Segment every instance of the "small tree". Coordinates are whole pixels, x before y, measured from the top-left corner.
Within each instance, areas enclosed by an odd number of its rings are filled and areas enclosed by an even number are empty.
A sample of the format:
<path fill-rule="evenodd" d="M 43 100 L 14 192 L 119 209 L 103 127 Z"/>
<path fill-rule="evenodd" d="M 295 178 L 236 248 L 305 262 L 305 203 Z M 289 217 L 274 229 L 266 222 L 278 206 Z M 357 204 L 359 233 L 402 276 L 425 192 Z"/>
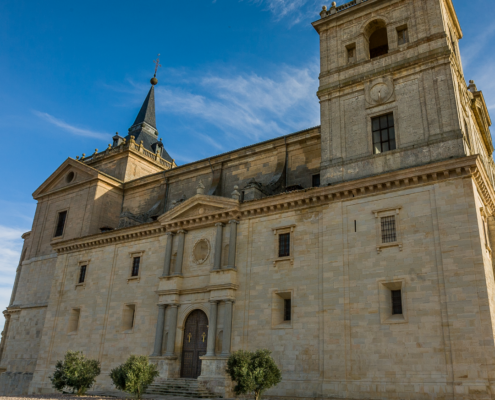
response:
<path fill-rule="evenodd" d="M 65 388 L 71 389 L 73 393 L 77 393 L 77 395 L 84 395 L 87 390 L 93 385 L 97 377 L 100 373 L 100 363 L 96 360 L 86 359 L 82 352 L 67 351 L 63 361 L 57 361 L 53 375 L 49 377 L 52 383 L 52 386 L 58 391 L 63 392 Z"/>
<path fill-rule="evenodd" d="M 131 355 L 125 363 L 112 370 L 110 376 L 116 388 L 123 391 L 133 394 L 139 399 L 149 386 L 159 374 L 155 365 L 149 363 L 147 356 L 139 356 Z"/>
<path fill-rule="evenodd" d="M 247 394 L 254 391 L 255 400 L 260 400 L 262 393 L 269 388 L 278 384 L 281 380 L 281 372 L 270 355 L 271 353 L 269 350 L 263 349 L 255 352 L 250 352 L 241 350 L 233 353 L 228 360 L 226 372 L 228 373 L 232 380 L 236 382 L 234 389 L 236 395 Z"/>

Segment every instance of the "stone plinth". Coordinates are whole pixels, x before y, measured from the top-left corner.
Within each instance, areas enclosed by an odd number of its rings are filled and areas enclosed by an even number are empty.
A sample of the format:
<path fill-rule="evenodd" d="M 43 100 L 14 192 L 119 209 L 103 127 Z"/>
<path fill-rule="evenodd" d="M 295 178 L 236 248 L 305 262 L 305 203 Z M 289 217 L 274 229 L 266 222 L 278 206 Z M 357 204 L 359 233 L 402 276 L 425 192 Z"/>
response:
<path fill-rule="evenodd" d="M 225 371 L 226 369 L 228 358 L 216 356 L 211 357 L 207 356 L 199 357 L 202 361 L 201 375 L 198 378 L 198 382 L 205 388 L 214 393 L 225 398 L 229 398 L 234 397 L 233 388 L 233 384 L 230 378 Z"/>
<path fill-rule="evenodd" d="M 149 357 L 150 362 L 156 365 L 158 370 L 160 379 L 165 379 L 180 378 L 180 364 L 179 360 L 177 356 L 160 356 L 158 357 Z"/>

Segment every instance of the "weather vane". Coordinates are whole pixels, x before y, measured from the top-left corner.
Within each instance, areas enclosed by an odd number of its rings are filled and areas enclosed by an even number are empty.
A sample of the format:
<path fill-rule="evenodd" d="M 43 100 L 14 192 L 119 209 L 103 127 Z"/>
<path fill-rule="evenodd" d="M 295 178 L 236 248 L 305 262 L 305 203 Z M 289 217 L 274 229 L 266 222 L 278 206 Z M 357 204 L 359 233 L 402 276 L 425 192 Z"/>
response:
<path fill-rule="evenodd" d="M 155 69 L 154 76 L 150 81 L 152 85 L 156 85 L 158 82 L 157 77 L 156 79 L 156 74 L 159 67 L 161 67 L 161 64 L 159 64 L 159 58 L 160 54 L 158 54 L 157 59 L 153 61 L 155 64 Z"/>

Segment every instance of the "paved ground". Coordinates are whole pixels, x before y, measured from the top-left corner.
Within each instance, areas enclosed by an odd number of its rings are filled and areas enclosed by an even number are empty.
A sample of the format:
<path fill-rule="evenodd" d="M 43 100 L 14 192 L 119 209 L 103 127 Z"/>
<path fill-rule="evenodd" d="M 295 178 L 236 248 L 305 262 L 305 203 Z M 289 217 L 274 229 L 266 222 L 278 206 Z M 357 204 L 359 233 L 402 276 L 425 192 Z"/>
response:
<path fill-rule="evenodd" d="M 62 394 L 36 395 L 29 395 L 9 397 L 7 396 L 0 396 L 0 399 L 24 400 L 38 399 L 47 400 L 100 400 L 98 399 L 107 400 L 113 400 L 134 399 L 135 397 L 127 393 L 114 391 L 116 392 L 90 392 L 85 396 L 81 396 Z M 146 395 L 146 394 L 141 397 L 147 400 L 194 400 L 193 398 L 187 397 L 166 396 Z M 228 399 L 207 399 L 210 400 L 230 400 Z"/>

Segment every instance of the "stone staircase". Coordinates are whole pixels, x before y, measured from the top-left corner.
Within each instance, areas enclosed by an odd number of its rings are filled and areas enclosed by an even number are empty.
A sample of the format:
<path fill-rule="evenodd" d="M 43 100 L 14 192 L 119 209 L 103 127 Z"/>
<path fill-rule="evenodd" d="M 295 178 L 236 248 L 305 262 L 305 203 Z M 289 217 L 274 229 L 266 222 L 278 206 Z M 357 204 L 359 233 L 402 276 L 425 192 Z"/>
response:
<path fill-rule="evenodd" d="M 221 397 L 200 386 L 199 382 L 195 379 L 177 378 L 178 379 L 157 380 L 151 385 L 150 385 L 146 391 L 146 395 L 165 396 L 172 396 L 192 398 L 207 398 L 211 399 L 215 398 L 217 399 Z"/>

